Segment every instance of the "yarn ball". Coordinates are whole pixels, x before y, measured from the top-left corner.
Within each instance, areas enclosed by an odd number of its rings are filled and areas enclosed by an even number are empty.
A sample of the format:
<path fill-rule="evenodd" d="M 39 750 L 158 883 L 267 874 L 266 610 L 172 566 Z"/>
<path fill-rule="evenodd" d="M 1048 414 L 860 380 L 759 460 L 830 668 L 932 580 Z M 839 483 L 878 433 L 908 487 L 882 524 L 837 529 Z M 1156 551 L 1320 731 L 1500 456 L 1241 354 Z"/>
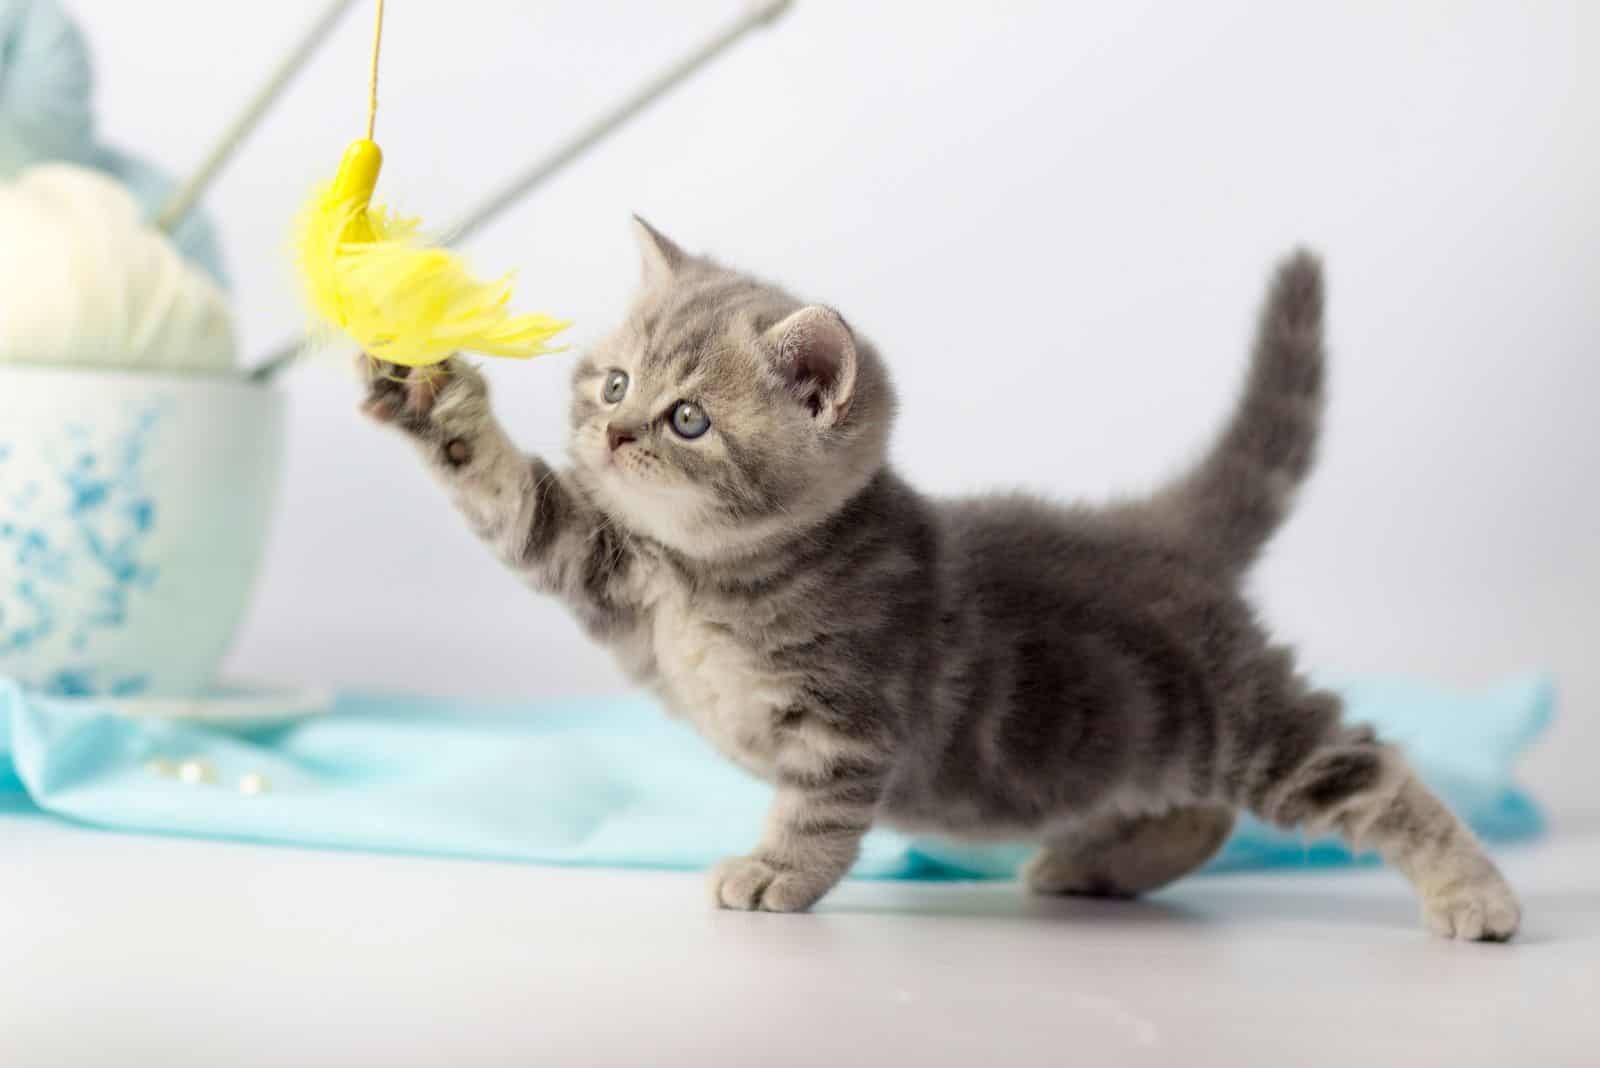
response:
<path fill-rule="evenodd" d="M 154 219 L 177 188 L 177 182 L 144 160 L 113 148 L 101 146 L 96 149 L 92 165 L 120 180 L 141 204 L 146 219 Z M 225 290 L 229 284 L 219 242 L 208 216 L 196 207 L 181 221 L 170 236 L 179 250 L 205 270 Z"/>
<path fill-rule="evenodd" d="M 0 0 L 0 179 L 14 176 L 26 166 L 49 161 L 67 161 L 95 167 L 121 180 L 141 203 L 147 217 L 155 217 L 178 184 L 141 159 L 95 142 L 92 107 L 93 79 L 91 60 L 82 32 L 54 0 Z M 206 215 L 195 209 L 179 225 L 172 236 L 179 249 L 226 289 L 228 282 L 217 238 Z"/>
<path fill-rule="evenodd" d="M 0 181 L 0 292 L 6 296 L 0 310 L 0 362 L 216 372 L 234 368 L 237 356 L 231 318 L 223 291 L 209 276 L 189 263 L 166 236 L 147 223 L 141 205 L 122 184 L 100 172 L 73 164 L 51 163 L 28 168 L 11 181 Z"/>
<path fill-rule="evenodd" d="M 82 33 L 54 0 L 0 0 L 0 178 L 12 176 L 24 166 L 47 159 L 89 163 L 94 150 L 94 125 L 91 107 L 93 80 L 91 60 Z"/>

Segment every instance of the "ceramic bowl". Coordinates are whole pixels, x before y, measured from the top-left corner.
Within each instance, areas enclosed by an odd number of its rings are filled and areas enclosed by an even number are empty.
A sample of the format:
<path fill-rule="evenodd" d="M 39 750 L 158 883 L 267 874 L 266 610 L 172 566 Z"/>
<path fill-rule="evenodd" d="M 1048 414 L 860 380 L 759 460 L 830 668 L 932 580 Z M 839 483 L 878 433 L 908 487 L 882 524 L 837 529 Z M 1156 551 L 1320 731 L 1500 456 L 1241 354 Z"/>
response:
<path fill-rule="evenodd" d="M 262 556 L 282 462 L 284 403 L 281 392 L 237 378 L 0 365 L 0 674 L 29 688 L 54 694 L 141 697 L 195 695 L 208 691 L 247 604 Z"/>

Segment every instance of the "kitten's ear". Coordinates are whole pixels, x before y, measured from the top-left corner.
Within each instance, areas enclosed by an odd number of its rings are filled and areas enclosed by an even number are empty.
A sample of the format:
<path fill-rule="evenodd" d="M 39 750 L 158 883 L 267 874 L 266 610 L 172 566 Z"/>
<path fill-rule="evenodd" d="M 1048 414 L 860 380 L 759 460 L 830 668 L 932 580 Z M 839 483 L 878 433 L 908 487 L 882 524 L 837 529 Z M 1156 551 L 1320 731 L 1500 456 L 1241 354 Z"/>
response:
<path fill-rule="evenodd" d="M 638 215 L 633 215 L 634 232 L 641 254 L 644 284 L 648 287 L 669 280 L 676 272 L 687 257 L 679 247 Z"/>
<path fill-rule="evenodd" d="M 796 398 L 822 426 L 832 426 L 843 420 L 852 402 L 857 377 L 858 355 L 853 336 L 848 326 L 836 312 L 824 306 L 812 305 L 796 311 L 768 330 L 763 338 L 766 353 L 774 368 L 784 379 Z"/>

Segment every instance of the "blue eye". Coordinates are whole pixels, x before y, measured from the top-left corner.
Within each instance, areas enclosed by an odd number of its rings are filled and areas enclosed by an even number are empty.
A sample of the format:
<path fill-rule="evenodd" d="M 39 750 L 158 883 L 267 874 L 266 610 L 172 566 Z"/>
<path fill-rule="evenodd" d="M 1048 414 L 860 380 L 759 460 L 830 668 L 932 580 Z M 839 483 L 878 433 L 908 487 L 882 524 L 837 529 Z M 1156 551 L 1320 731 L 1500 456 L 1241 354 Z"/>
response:
<path fill-rule="evenodd" d="M 710 420 L 702 408 L 693 402 L 680 401 L 673 408 L 670 415 L 670 421 L 674 430 L 680 437 L 691 440 L 702 436 L 710 428 Z"/>
<path fill-rule="evenodd" d="M 612 404 L 618 403 L 625 396 L 629 383 L 629 376 L 621 370 L 611 370 L 605 379 L 602 394 L 605 401 Z"/>

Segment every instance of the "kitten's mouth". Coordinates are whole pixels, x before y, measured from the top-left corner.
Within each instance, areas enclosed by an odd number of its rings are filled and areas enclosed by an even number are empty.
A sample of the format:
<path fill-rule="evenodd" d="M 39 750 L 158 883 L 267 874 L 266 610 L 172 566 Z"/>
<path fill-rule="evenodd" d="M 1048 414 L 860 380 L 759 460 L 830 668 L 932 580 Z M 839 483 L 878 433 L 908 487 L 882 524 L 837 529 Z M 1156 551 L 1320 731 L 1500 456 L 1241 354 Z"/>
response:
<path fill-rule="evenodd" d="M 626 444 L 615 450 L 606 449 L 603 459 L 603 466 L 608 470 L 636 476 L 655 459 L 653 454 L 636 446 Z M 626 455 L 623 450 L 632 448 L 639 451 Z"/>

